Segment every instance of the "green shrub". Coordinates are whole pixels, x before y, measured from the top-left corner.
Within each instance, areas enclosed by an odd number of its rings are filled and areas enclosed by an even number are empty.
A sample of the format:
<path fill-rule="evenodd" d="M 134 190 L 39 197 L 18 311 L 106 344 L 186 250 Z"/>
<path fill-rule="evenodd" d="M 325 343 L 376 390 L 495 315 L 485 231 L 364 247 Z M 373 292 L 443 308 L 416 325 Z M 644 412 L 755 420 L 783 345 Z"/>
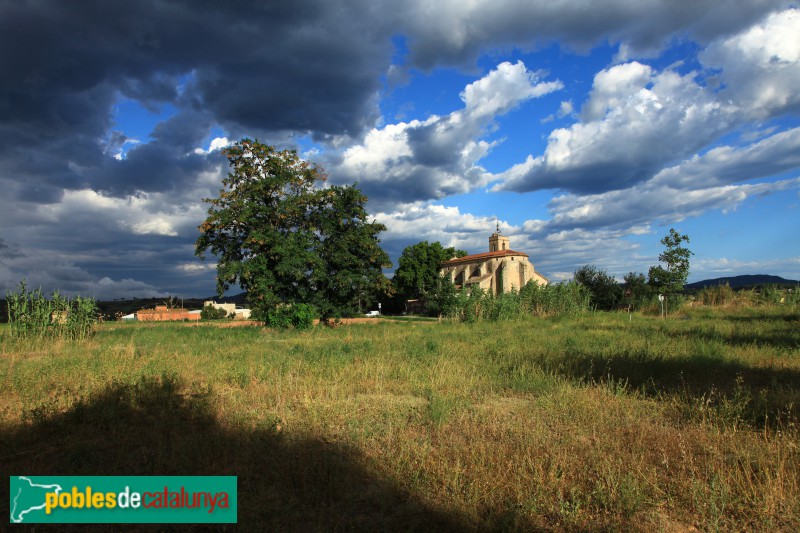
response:
<path fill-rule="evenodd" d="M 313 306 L 306 304 L 295 304 L 291 305 L 280 305 L 268 311 L 266 319 L 266 324 L 271 327 L 285 329 L 291 327 L 302 330 L 311 328 L 316 317 L 316 311 Z"/>
<path fill-rule="evenodd" d="M 201 314 L 201 319 L 208 320 L 214 320 L 226 318 L 229 316 L 224 309 L 217 308 L 207 305 L 203 307 Z"/>

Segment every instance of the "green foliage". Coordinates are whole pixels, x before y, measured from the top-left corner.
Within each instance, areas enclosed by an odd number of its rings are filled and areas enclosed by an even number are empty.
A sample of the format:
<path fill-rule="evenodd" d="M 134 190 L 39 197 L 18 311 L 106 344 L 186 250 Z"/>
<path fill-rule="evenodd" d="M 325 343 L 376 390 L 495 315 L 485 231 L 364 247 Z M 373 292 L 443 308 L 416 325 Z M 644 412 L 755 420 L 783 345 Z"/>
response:
<path fill-rule="evenodd" d="M 532 315 L 541 317 L 558 316 L 573 316 L 586 312 L 589 307 L 589 292 L 583 285 L 573 282 L 553 284 L 542 286 L 533 281 L 529 281 L 518 294 L 516 291 L 495 295 L 478 288 L 465 289 L 457 293 L 449 308 L 449 312 L 441 314 L 460 321 L 467 322 L 513 320 Z"/>
<path fill-rule="evenodd" d="M 775 304 L 780 304 L 783 298 L 784 292 L 774 285 L 766 285 L 759 290 L 760 300 L 766 304 L 777 305 Z"/>
<path fill-rule="evenodd" d="M 796 306 L 800 305 L 800 287 L 795 287 L 795 288 L 784 290 L 784 304 L 791 306 Z"/>
<path fill-rule="evenodd" d="M 266 318 L 266 322 L 268 326 L 276 328 L 285 329 L 291 327 L 301 330 L 305 330 L 309 329 L 313 326 L 313 322 L 317 315 L 316 311 L 313 306 L 302 304 L 284 305 L 280 305 L 268 311 Z"/>
<path fill-rule="evenodd" d="M 441 263 L 455 257 L 463 257 L 467 255 L 465 251 L 456 249 L 453 247 L 445 248 L 438 242 L 428 243 L 428 241 L 423 241 L 407 247 L 403 251 L 398 261 L 398 267 L 394 275 L 392 282 L 399 297 L 405 300 L 412 299 L 425 298 L 440 289 L 439 278 L 439 271 Z"/>
<path fill-rule="evenodd" d="M 40 287 L 33 291 L 29 291 L 24 280 L 20 284 L 17 292 L 8 293 L 6 298 L 8 310 L 10 336 L 17 338 L 48 338 L 85 339 L 93 334 L 97 313 L 96 301 L 92 298 L 77 297 L 71 300 L 64 297 L 56 290 L 50 299 L 46 299 Z"/>
<path fill-rule="evenodd" d="M 613 276 L 608 275 L 604 269 L 599 269 L 594 265 L 584 265 L 574 272 L 573 280 L 587 288 L 590 295 L 590 305 L 594 308 L 600 310 L 613 310 L 621 303 L 623 294 L 622 289 Z"/>
<path fill-rule="evenodd" d="M 623 277 L 623 287 L 624 291 L 623 302 L 626 305 L 630 305 L 632 309 L 639 310 L 645 307 L 652 300 L 652 290 L 647 284 L 645 275 L 641 273 L 630 272 Z"/>
<path fill-rule="evenodd" d="M 280 303 L 307 303 L 317 305 L 323 317 L 339 313 L 352 313 L 357 308 L 359 299 L 365 291 L 385 290 L 388 284 L 381 269 L 391 266 L 387 254 L 380 248 L 378 234 L 386 229 L 384 225 L 369 221 L 364 207 L 367 199 L 355 186 L 321 188 L 326 176 L 317 166 L 301 160 L 295 151 L 278 151 L 273 147 L 247 138 L 224 150 L 231 168 L 218 197 L 204 200 L 211 204 L 207 218 L 199 228 L 201 233 L 196 242 L 195 253 L 202 258 L 207 251 L 218 257 L 217 290 L 220 295 L 232 285 L 237 284 L 249 293 L 250 305 L 257 316 L 265 316 Z"/>
<path fill-rule="evenodd" d="M 452 316 L 456 313 L 459 303 L 459 295 L 454 285 L 449 279 L 437 275 L 435 283 L 429 294 L 427 301 L 427 305 L 428 313 L 432 316 Z"/>
<path fill-rule="evenodd" d="M 650 267 L 648 274 L 648 283 L 658 292 L 665 295 L 668 302 L 671 295 L 682 292 L 689 274 L 690 264 L 689 260 L 693 252 L 681 245 L 689 242 L 689 236 L 680 234 L 671 227 L 669 234 L 660 241 L 666 248 L 664 252 L 659 255 L 659 261 L 665 264 L 666 268 L 659 265 Z"/>
<path fill-rule="evenodd" d="M 590 295 L 587 289 L 579 283 L 571 282 L 552 284 L 542 286 L 530 280 L 520 292 L 520 297 L 523 303 L 522 308 L 535 316 L 545 317 L 550 316 L 575 316 L 587 311 L 590 303 Z"/>
<path fill-rule="evenodd" d="M 201 319 L 206 320 L 214 320 L 223 319 L 228 317 L 228 315 L 224 309 L 216 308 L 209 305 L 205 305 L 201 311 Z"/>
<path fill-rule="evenodd" d="M 310 274 L 315 291 L 311 300 L 323 318 L 354 315 L 360 311 L 360 300 L 370 301 L 377 295 L 390 293 L 391 286 L 389 280 L 382 274 L 382 268 L 391 266 L 388 255 L 379 247 L 378 234 L 386 229 L 384 225 L 367 221 L 368 216 L 364 208 L 367 198 L 356 187 L 332 187 L 325 190 L 324 204 L 314 218 L 319 241 L 315 248 L 321 260 L 320 265 Z"/>

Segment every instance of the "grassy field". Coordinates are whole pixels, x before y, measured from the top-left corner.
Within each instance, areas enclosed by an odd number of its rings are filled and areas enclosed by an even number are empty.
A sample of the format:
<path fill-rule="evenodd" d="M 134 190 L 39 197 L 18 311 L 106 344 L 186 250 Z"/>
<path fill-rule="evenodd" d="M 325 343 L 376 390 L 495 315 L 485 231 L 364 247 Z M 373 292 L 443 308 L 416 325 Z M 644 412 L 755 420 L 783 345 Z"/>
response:
<path fill-rule="evenodd" d="M 0 352 L 0 461 L 3 472 L 35 475 L 222 474 L 239 476 L 239 523 L 280 530 L 599 530 L 638 531 L 735 530 L 796 531 L 800 528 L 800 316 L 796 309 L 689 310 L 666 320 L 638 315 L 599 313 L 578 318 L 467 324 L 385 321 L 301 332 L 276 332 L 257 327 L 225 328 L 207 325 L 107 323 L 87 342 L 23 343 L 3 337 Z"/>

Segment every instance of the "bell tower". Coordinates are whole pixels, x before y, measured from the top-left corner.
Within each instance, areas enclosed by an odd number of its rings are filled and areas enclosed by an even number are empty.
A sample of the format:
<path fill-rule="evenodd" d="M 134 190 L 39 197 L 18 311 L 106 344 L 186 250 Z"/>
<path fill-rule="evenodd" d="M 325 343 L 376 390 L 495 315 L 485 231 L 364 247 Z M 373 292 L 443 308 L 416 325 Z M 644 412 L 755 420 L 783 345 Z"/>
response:
<path fill-rule="evenodd" d="M 509 238 L 501 235 L 499 225 L 499 219 L 496 225 L 496 232 L 491 235 L 489 239 L 489 251 L 492 252 L 506 250 L 510 250 L 509 242 Z"/>

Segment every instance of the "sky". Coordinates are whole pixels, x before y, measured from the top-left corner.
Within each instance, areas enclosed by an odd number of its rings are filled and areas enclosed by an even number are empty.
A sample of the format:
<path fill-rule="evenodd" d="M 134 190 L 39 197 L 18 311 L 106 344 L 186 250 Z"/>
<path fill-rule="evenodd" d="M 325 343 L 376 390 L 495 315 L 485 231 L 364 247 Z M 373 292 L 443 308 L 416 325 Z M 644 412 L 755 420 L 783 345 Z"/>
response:
<path fill-rule="evenodd" d="M 690 237 L 691 281 L 741 274 L 768 274 L 800 279 L 800 4 L 775 0 L 527 0 L 347 1 L 322 0 L 223 2 L 176 0 L 108 1 L 2 0 L 0 4 L 0 292 L 12 291 L 24 277 L 30 286 L 105 299 L 166 296 L 207 297 L 215 292 L 215 259 L 198 260 L 193 249 L 208 208 L 202 199 L 217 196 L 227 169 L 223 147 L 246 137 L 298 152 L 324 169 L 331 184 L 357 184 L 369 198 L 368 213 L 387 227 L 380 242 L 395 264 L 404 247 L 425 240 L 477 253 L 488 251 L 488 239 L 498 223 L 514 250 L 528 253 L 535 268 L 553 282 L 568 280 L 580 266 L 592 264 L 621 280 L 627 272 L 646 272 L 664 249 L 659 241 L 673 228 Z"/>

